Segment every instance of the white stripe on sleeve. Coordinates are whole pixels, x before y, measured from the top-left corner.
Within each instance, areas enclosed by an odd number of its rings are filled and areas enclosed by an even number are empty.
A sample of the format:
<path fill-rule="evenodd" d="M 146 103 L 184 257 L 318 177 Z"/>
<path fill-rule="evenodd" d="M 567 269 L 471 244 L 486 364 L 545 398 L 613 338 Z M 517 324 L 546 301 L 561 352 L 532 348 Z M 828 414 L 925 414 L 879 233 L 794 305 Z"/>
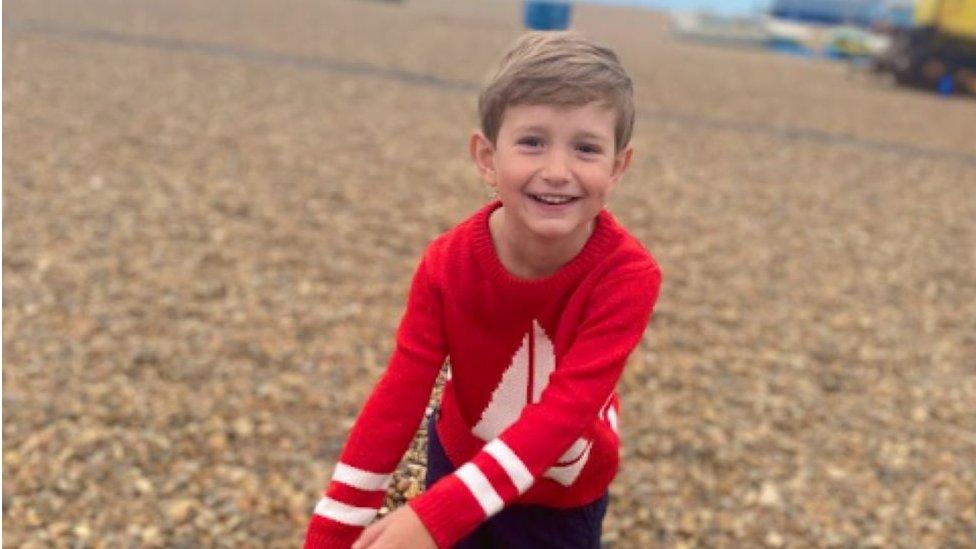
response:
<path fill-rule="evenodd" d="M 459 468 L 454 474 L 466 485 L 483 509 L 487 517 L 491 517 L 504 507 L 504 502 L 498 494 L 487 478 L 477 466 L 469 461 Z"/>
<path fill-rule="evenodd" d="M 358 489 L 366 491 L 370 491 L 385 490 L 392 473 L 384 475 L 363 470 L 340 462 L 336 466 L 332 479 Z"/>
<path fill-rule="evenodd" d="M 519 494 L 523 494 L 533 483 L 534 479 L 530 472 L 524 463 L 506 443 L 499 438 L 495 438 L 488 444 L 483 449 L 492 456 L 506 472 L 517 489 Z"/>
<path fill-rule="evenodd" d="M 314 513 L 321 516 L 346 524 L 354 526 L 366 526 L 370 524 L 377 514 L 377 509 L 351 506 L 328 497 L 323 497 L 315 506 Z"/>

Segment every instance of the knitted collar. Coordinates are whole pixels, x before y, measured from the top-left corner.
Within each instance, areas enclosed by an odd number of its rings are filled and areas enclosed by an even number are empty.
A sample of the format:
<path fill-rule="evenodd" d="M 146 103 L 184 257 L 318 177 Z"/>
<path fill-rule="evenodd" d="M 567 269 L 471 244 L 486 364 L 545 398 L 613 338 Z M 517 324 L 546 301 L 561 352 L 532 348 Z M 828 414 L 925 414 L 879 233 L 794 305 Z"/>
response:
<path fill-rule="evenodd" d="M 594 228 L 584 246 L 579 253 L 555 272 L 545 277 L 533 278 L 522 278 L 511 273 L 503 266 L 492 241 L 489 225 L 489 218 L 492 212 L 503 205 L 500 200 L 495 200 L 482 207 L 473 217 L 473 240 L 479 261 L 490 275 L 499 283 L 523 287 L 537 288 L 542 286 L 555 285 L 571 280 L 588 271 L 595 261 L 605 255 L 622 237 L 619 225 L 607 209 L 602 209 L 596 217 Z"/>

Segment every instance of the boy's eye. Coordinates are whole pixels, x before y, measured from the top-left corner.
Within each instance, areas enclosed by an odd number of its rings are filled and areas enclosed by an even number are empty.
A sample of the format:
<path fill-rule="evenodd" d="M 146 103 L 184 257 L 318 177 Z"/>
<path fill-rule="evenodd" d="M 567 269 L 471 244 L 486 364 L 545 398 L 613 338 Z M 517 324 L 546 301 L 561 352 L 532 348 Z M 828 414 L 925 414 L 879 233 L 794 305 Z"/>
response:
<path fill-rule="evenodd" d="M 588 154 L 597 154 L 601 152 L 601 150 L 599 146 L 591 144 L 584 144 L 586 143 L 577 145 L 577 149 L 581 152 Z"/>
<path fill-rule="evenodd" d="M 542 145 L 542 139 L 535 137 L 525 137 L 518 140 L 518 145 L 525 145 L 531 147 L 537 147 Z"/>

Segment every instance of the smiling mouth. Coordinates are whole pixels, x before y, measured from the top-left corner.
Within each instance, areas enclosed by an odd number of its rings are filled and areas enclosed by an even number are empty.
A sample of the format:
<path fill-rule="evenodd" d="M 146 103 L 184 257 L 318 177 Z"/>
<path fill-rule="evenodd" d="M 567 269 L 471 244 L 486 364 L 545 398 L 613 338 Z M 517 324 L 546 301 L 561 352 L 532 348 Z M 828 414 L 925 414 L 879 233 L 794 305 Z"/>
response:
<path fill-rule="evenodd" d="M 532 199 L 543 204 L 550 205 L 563 205 L 577 200 L 581 197 L 574 196 L 551 194 L 526 194 Z"/>

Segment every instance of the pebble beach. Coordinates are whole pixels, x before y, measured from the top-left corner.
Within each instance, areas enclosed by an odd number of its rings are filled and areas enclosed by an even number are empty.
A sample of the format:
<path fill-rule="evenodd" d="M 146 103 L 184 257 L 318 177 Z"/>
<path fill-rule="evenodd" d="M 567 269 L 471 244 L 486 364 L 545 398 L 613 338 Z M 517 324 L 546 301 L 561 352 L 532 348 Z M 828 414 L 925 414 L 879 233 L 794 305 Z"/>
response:
<path fill-rule="evenodd" d="M 56 1 L 5 3 L 3 15 L 3 536 L 8 547 L 296 547 L 359 409 L 386 365 L 411 276 L 425 244 L 484 204 L 489 195 L 466 155 L 480 85 L 507 46 L 523 31 L 522 2 L 305 0 L 236 2 Z M 636 83 L 635 160 L 608 208 L 654 254 L 665 276 L 654 318 L 619 382 L 622 469 L 611 486 L 604 547 L 976 547 L 976 101 L 898 88 L 842 63 L 695 43 L 672 38 L 665 14 L 637 8 L 574 5 L 572 27 L 615 49 Z M 421 493 L 425 471 L 423 423 L 391 484 L 383 514 Z"/>

